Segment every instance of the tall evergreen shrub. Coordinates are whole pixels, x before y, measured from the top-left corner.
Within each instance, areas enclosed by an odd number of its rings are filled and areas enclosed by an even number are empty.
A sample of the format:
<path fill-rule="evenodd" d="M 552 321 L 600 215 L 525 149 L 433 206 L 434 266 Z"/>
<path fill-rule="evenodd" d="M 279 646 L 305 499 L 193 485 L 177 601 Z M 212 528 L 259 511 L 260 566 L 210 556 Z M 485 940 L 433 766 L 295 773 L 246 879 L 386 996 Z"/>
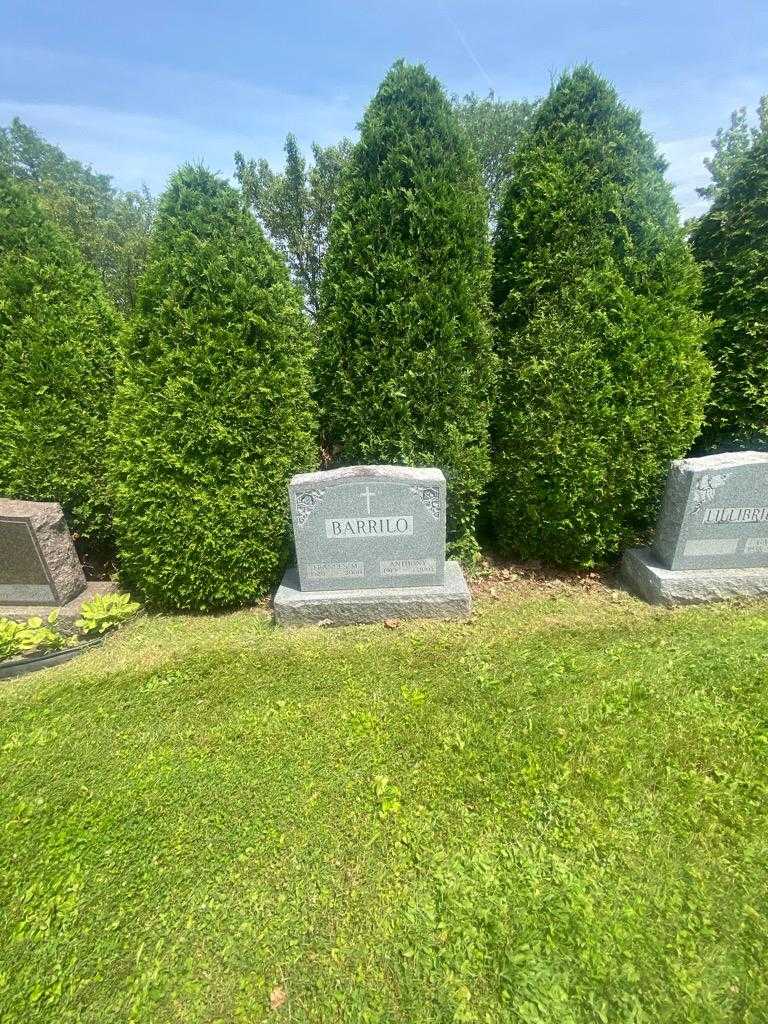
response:
<path fill-rule="evenodd" d="M 663 174 L 665 166 L 635 112 L 621 105 L 612 86 L 584 65 L 561 78 L 537 112 L 531 130 L 517 150 L 495 237 L 494 300 L 498 316 L 497 349 L 501 362 L 497 404 L 493 425 L 494 479 L 491 512 L 500 545 L 507 552 L 585 567 L 616 553 L 651 525 L 669 460 L 684 454 L 699 431 L 710 372 L 701 348 L 707 324 L 697 310 L 701 279 L 678 226 L 678 212 Z"/>
<path fill-rule="evenodd" d="M 61 502 L 73 530 L 91 541 L 103 541 L 110 533 L 109 505 L 105 483 L 105 454 L 108 416 L 113 392 L 115 342 L 120 320 L 105 295 L 96 272 L 86 265 L 72 237 L 56 226 L 27 186 L 0 172 L 0 495 L 22 499 Z"/>
<path fill-rule="evenodd" d="M 362 119 L 360 140 L 353 151 L 333 220 L 321 296 L 318 389 L 324 436 L 343 463 L 396 463 L 440 466 L 448 480 L 448 528 L 454 554 L 471 560 L 476 549 L 474 530 L 479 501 L 489 475 L 488 422 L 494 363 L 488 320 L 489 254 L 486 204 L 477 160 L 439 83 L 421 67 L 397 62 L 389 72 Z"/>
<path fill-rule="evenodd" d="M 310 347 L 301 299 L 286 270 L 234 189 L 203 168 L 188 166 L 176 173 L 160 202 L 147 270 L 140 286 L 137 313 L 125 343 L 124 364 L 115 402 L 112 470 L 121 576 L 147 601 L 168 608 L 205 610 L 240 605 L 263 595 L 275 579 L 288 551 L 287 484 L 291 474 L 312 467 L 315 429 L 308 368 Z"/>
<path fill-rule="evenodd" d="M 768 107 L 763 103 L 760 129 L 756 131 L 747 150 L 735 159 L 727 177 L 719 182 L 714 203 L 697 224 L 692 237 L 694 252 L 701 265 L 704 283 L 703 303 L 716 323 L 707 349 L 716 370 L 703 441 L 706 446 L 727 447 L 768 446 Z"/>

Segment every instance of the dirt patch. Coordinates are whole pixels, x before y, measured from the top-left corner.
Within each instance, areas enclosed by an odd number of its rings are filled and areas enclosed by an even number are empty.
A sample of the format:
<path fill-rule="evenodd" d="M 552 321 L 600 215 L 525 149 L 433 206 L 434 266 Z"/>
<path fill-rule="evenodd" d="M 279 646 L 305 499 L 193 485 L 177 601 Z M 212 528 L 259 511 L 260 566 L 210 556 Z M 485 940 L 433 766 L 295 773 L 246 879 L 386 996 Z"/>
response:
<path fill-rule="evenodd" d="M 615 592 L 619 589 L 616 577 L 616 567 L 611 567 L 599 570 L 578 571 L 554 568 L 535 560 L 521 562 L 486 553 L 481 559 L 469 581 L 473 595 L 477 597 L 501 597 L 509 593 L 531 597 L 559 591 L 574 593 L 574 591 L 591 594 Z"/>

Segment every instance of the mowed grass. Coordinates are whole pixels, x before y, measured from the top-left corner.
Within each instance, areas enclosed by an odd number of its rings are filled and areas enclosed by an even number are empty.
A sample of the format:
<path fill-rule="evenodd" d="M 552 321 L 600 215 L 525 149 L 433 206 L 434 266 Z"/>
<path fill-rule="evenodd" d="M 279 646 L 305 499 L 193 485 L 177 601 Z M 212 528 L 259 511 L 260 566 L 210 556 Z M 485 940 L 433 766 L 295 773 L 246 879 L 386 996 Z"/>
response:
<path fill-rule="evenodd" d="M 472 623 L 278 632 L 263 611 L 208 618 L 143 618 L 92 656 L 0 688 L 0 1019 L 4 1022 L 329 1022 L 553 1022 L 764 1022 L 768 1016 L 768 605 L 655 611 L 626 596 L 565 586 L 480 598 Z"/>

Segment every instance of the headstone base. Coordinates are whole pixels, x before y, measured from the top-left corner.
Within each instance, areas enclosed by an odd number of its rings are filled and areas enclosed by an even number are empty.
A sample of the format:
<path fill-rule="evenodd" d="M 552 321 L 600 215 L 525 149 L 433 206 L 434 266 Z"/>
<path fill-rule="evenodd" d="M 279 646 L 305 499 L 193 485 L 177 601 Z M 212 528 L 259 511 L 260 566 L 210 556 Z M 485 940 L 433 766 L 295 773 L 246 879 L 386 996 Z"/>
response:
<path fill-rule="evenodd" d="M 84 590 L 65 605 L 42 604 L 38 605 L 6 605 L 0 604 L 0 618 L 5 618 L 24 623 L 28 618 L 37 616 L 45 620 L 50 613 L 55 610 L 59 611 L 58 625 L 66 628 L 71 627 L 80 614 L 83 603 L 92 600 L 95 596 L 110 593 L 117 592 L 117 585 L 110 582 L 100 582 L 96 581 L 87 584 Z"/>
<path fill-rule="evenodd" d="M 276 624 L 285 627 L 297 627 L 322 624 L 335 626 L 381 622 L 388 619 L 467 619 L 471 613 L 471 594 L 458 562 L 446 561 L 444 583 L 440 586 L 304 592 L 300 591 L 297 569 L 292 567 L 287 570 L 274 598 L 273 605 Z"/>
<path fill-rule="evenodd" d="M 768 597 L 768 567 L 684 570 L 670 570 L 662 566 L 654 557 L 648 547 L 627 549 L 621 562 L 620 577 L 630 590 L 652 604 L 669 606 L 702 603 L 737 598 L 753 598 Z"/>

